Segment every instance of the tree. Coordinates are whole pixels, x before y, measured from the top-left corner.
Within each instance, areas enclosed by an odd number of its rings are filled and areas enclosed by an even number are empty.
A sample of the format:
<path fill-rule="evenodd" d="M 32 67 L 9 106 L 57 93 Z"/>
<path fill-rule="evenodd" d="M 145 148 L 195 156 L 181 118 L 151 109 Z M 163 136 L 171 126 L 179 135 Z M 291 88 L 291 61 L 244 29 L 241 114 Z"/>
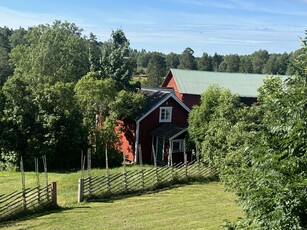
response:
<path fill-rule="evenodd" d="M 87 132 L 89 141 L 87 145 L 96 149 L 94 159 L 100 161 L 104 158 L 100 157 L 103 153 L 106 145 L 114 152 L 115 147 L 119 142 L 116 126 L 118 126 L 118 120 L 122 120 L 131 116 L 143 106 L 144 101 L 142 95 L 134 92 L 125 90 L 117 91 L 116 83 L 112 78 L 100 79 L 100 77 L 97 73 L 89 72 L 88 74 L 78 81 L 75 87 L 76 98 L 79 103 L 80 107 L 83 112 L 83 123 L 84 127 Z M 101 164 L 96 163 L 96 166 L 101 166 Z M 121 156 L 117 154 L 116 156 Z"/>
<path fill-rule="evenodd" d="M 164 57 L 161 53 L 155 52 L 153 53 L 152 53 L 148 66 L 148 79 L 146 83 L 147 85 L 152 86 L 160 86 L 164 77 L 166 73 L 166 62 Z"/>
<path fill-rule="evenodd" d="M 304 54 L 304 49 L 300 48 L 302 49 L 299 49 L 295 51 L 290 53 L 289 55 L 288 64 L 286 72 L 287 75 L 293 75 L 295 72 L 297 67 L 297 63 L 296 63 L 300 56 Z"/>
<path fill-rule="evenodd" d="M 172 52 L 166 55 L 166 65 L 167 69 L 173 68 L 177 68 L 178 67 L 180 63 L 179 58 L 181 56 Z"/>
<path fill-rule="evenodd" d="M 11 36 L 9 38 L 11 49 L 15 48 L 18 45 L 27 45 L 27 39 L 25 37 L 28 31 L 23 28 L 20 27 L 19 29 L 13 30 L 13 32 Z"/>
<path fill-rule="evenodd" d="M 251 59 L 251 56 L 249 55 L 245 55 L 240 57 L 240 65 L 239 72 L 244 73 L 253 73 L 253 67 Z"/>
<path fill-rule="evenodd" d="M 203 158 L 205 162 L 214 167 L 220 169 L 224 159 L 229 150 L 227 144 L 227 140 L 230 135 L 232 126 L 238 121 L 237 111 L 243 108 L 243 104 L 240 102 L 239 97 L 231 94 L 229 90 L 220 88 L 216 86 L 210 86 L 201 96 L 201 103 L 199 106 L 195 106 L 190 113 L 189 118 L 189 127 L 188 129 L 190 137 L 194 142 L 202 151 Z"/>
<path fill-rule="evenodd" d="M 208 54 L 204 52 L 201 58 L 198 60 L 197 65 L 197 69 L 203 71 L 213 71 L 212 58 L 212 57 L 208 55 Z"/>
<path fill-rule="evenodd" d="M 212 58 L 213 71 L 217 72 L 218 70 L 219 72 L 219 66 L 220 64 L 223 60 L 223 56 L 216 53 L 215 53 L 213 57 Z"/>
<path fill-rule="evenodd" d="M 125 36 L 124 32 L 121 30 L 117 30 L 112 32 L 111 38 L 109 42 L 105 46 L 103 50 L 102 57 L 100 72 L 101 76 L 104 80 L 106 78 L 111 78 L 116 82 L 116 86 L 117 90 L 127 89 L 130 90 L 134 90 L 137 85 L 131 85 L 130 82 L 134 70 L 136 66 L 136 64 L 133 60 L 129 58 L 129 42 Z"/>
<path fill-rule="evenodd" d="M 100 48 L 100 44 L 97 42 L 96 37 L 93 33 L 90 33 L 89 42 L 89 58 L 90 68 L 90 72 L 95 72 L 99 71 L 100 61 L 100 55 L 101 57 Z"/>
<path fill-rule="evenodd" d="M 71 82 L 75 82 L 88 72 L 89 68 L 88 48 L 86 40 L 82 37 L 81 30 L 76 25 L 65 22 L 55 21 L 51 26 L 47 24 L 31 28 L 25 36 L 26 44 L 17 45 L 12 51 L 11 56 L 11 61 L 15 67 L 15 72 L 25 74 L 30 74 L 34 76 L 50 76 L 56 81 Z"/>
<path fill-rule="evenodd" d="M 147 51 L 143 49 L 138 53 L 137 62 L 137 67 L 140 68 L 146 68 L 148 65 L 150 57 L 149 58 L 149 53 L 145 52 Z"/>
<path fill-rule="evenodd" d="M 259 74 L 263 73 L 264 66 L 267 62 L 269 58 L 269 55 L 267 51 L 265 50 L 260 50 L 255 52 L 251 55 L 253 68 L 253 73 L 257 73 Z"/>
<path fill-rule="evenodd" d="M 74 101 L 73 84 L 69 83 L 58 82 L 54 84 L 52 77 L 38 76 L 15 75 L 7 80 L 3 87 L 3 93 L 5 97 L 5 106 L 3 111 L 2 124 L 4 124 L 4 128 L 1 133 L 1 153 L 7 155 L 12 155 L 16 154 L 17 158 L 23 157 L 27 166 L 32 165 L 33 157 L 39 157 L 43 154 L 48 156 L 50 168 L 69 168 L 76 167 L 79 162 L 80 146 L 82 143 L 82 127 L 80 126 L 82 119 L 81 114 L 76 102 Z"/>
<path fill-rule="evenodd" d="M 195 58 L 193 54 L 194 54 L 194 52 L 190 47 L 186 48 L 180 56 L 179 61 L 180 59 L 180 66 L 179 64 L 178 68 L 183 69 L 196 70 L 197 68 Z"/>
<path fill-rule="evenodd" d="M 240 171 L 236 171 L 237 176 L 232 172 L 234 180 L 230 185 L 238 195 L 246 213 L 246 219 L 235 224 L 230 224 L 229 229 L 239 228 L 252 229 L 305 229 L 307 225 L 306 177 L 307 163 L 306 158 L 307 146 L 306 148 L 307 131 L 306 120 L 307 114 L 306 110 L 307 104 L 306 96 L 307 92 L 307 74 L 306 70 L 307 62 L 307 39 L 302 40 L 304 53 L 297 58 L 295 69 L 295 74 L 285 81 L 278 78 L 268 78 L 259 90 L 259 104 L 257 108 L 259 116 L 259 121 L 250 133 L 249 140 L 253 140 L 249 145 L 241 146 L 237 152 L 243 160 L 239 163 Z"/>
<path fill-rule="evenodd" d="M 239 72 L 240 64 L 240 59 L 238 55 L 226 55 L 223 60 L 220 64 L 219 69 L 220 72 Z"/>
<path fill-rule="evenodd" d="M 0 87 L 2 86 L 8 77 L 9 76 L 13 73 L 13 70 L 9 64 L 9 56 L 11 49 L 9 39 L 12 34 L 12 30 L 11 30 L 6 27 L 2 28 L 0 28 Z"/>

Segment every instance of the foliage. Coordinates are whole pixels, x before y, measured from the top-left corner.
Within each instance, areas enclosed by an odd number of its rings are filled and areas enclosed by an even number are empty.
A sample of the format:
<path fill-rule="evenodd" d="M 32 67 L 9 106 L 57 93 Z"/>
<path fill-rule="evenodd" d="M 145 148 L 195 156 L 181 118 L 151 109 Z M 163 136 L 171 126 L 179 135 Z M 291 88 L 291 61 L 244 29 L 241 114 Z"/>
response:
<path fill-rule="evenodd" d="M 123 89 L 128 90 L 133 90 L 136 86 L 131 85 L 130 82 L 132 78 L 133 71 L 136 66 L 136 63 L 134 63 L 134 60 L 129 58 L 129 46 L 130 44 L 122 30 L 117 30 L 112 32 L 111 38 L 109 42 L 104 46 L 99 74 L 101 75 L 102 79 L 109 78 L 113 79 L 116 84 L 116 89 L 119 91 Z"/>
<path fill-rule="evenodd" d="M 38 76 L 34 77 L 21 75 L 15 75 L 7 80 L 3 88 L 3 92 L 6 101 L 1 122 L 4 126 L 1 135 L 1 150 L 5 153 L 13 152 L 17 154 L 19 160 L 21 155 L 26 159 L 32 161 L 32 156 L 48 155 L 52 166 L 63 167 L 73 167 L 79 153 L 79 146 L 82 142 L 81 138 L 82 134 L 82 130 L 80 124 L 82 118 L 74 100 L 73 91 L 73 84 L 60 82 L 53 84 L 51 78 Z"/>
<path fill-rule="evenodd" d="M 166 70 L 166 61 L 164 57 L 161 53 L 155 52 L 153 52 L 151 56 L 151 58 L 148 65 L 148 79 L 146 83 L 147 85 L 156 87 L 161 85 L 162 83 L 163 77 L 165 76 Z"/>
<path fill-rule="evenodd" d="M 260 50 L 255 52 L 250 56 L 252 57 L 253 73 L 257 73 L 259 74 L 263 73 L 263 70 L 264 66 L 268 60 L 269 58 L 269 56 L 268 51 L 264 50 Z"/>
<path fill-rule="evenodd" d="M 176 68 L 178 67 L 180 63 L 179 59 L 180 55 L 178 54 L 176 54 L 172 52 L 166 55 L 166 63 L 167 69 L 172 68 Z"/>
<path fill-rule="evenodd" d="M 110 155 L 114 155 L 114 164 L 120 162 L 116 156 L 120 156 L 114 149 L 119 140 L 118 139 L 118 134 L 116 130 L 117 122 L 118 119 L 123 119 L 129 117 L 142 107 L 144 100 L 141 94 L 125 90 L 117 91 L 116 83 L 112 78 L 100 79 L 97 73 L 90 72 L 78 81 L 75 87 L 75 96 L 80 106 L 80 108 L 83 112 L 83 125 L 88 134 L 88 144 L 96 149 L 94 156 L 95 159 L 100 161 L 104 160 L 103 155 L 105 149 L 105 145 L 108 145 L 110 150 L 115 153 Z"/>
<path fill-rule="evenodd" d="M 225 104 L 228 100 L 217 100 L 219 93 L 211 88 L 205 93 L 208 98 L 193 112 L 190 120 L 192 124 L 191 135 L 202 148 L 203 153 L 208 161 L 218 169 L 221 178 L 238 196 L 246 214 L 246 220 L 239 220 L 235 223 L 226 223 L 225 228 L 230 229 L 305 229 L 307 225 L 307 201 L 306 197 L 307 187 L 306 180 L 307 162 L 306 157 L 307 149 L 306 145 L 307 131 L 306 119 L 307 115 L 307 43 L 306 39 L 302 41 L 304 53 L 296 59 L 295 74 L 285 81 L 278 78 L 268 78 L 259 90 L 258 105 L 247 108 L 238 108 L 232 100 Z M 197 113 L 204 121 L 195 118 Z M 225 98 L 230 99 L 231 94 Z M 197 128 L 197 124 L 202 126 Z"/>
<path fill-rule="evenodd" d="M 231 94 L 229 90 L 221 89 L 217 86 L 211 86 L 201 95 L 201 103 L 199 106 L 195 106 L 190 113 L 189 118 L 189 136 L 196 144 L 202 150 L 203 158 L 208 164 L 217 168 L 220 168 L 222 164 L 222 160 L 228 152 L 228 147 L 227 142 L 228 138 L 231 138 L 230 133 L 231 127 L 237 122 L 238 118 L 236 111 L 244 107 L 240 102 L 238 97 Z"/>
<path fill-rule="evenodd" d="M 53 78 L 57 81 L 71 82 L 75 82 L 89 70 L 88 51 L 85 38 L 82 37 L 82 30 L 78 28 L 75 24 L 71 24 L 66 22 L 62 23 L 61 21 L 55 21 L 53 25 L 40 25 L 29 29 L 28 33 L 25 36 L 26 43 L 18 45 L 11 51 L 11 63 L 15 66 L 15 70 L 17 73 L 30 74 L 37 76 L 49 76 Z"/>
<path fill-rule="evenodd" d="M 201 58 L 198 60 L 197 65 L 197 69 L 203 71 L 213 71 L 212 57 L 208 55 L 208 54 L 204 52 Z"/>
<path fill-rule="evenodd" d="M 240 66 L 240 59 L 238 55 L 226 55 L 223 60 L 220 64 L 219 69 L 220 72 L 239 72 Z"/>
<path fill-rule="evenodd" d="M 11 46 L 9 40 L 9 39 L 12 34 L 12 30 L 11 30 L 6 27 L 2 28 L 0 28 L 0 87 L 2 86 L 8 77 L 9 76 L 12 74 L 13 70 L 10 66 L 9 63 L 9 55 L 11 50 Z"/>
<path fill-rule="evenodd" d="M 188 46 L 182 53 L 179 58 L 180 62 L 180 65 L 177 67 L 180 69 L 184 69 L 195 70 L 197 69 L 196 62 L 194 55 L 194 51 L 190 48 Z"/>

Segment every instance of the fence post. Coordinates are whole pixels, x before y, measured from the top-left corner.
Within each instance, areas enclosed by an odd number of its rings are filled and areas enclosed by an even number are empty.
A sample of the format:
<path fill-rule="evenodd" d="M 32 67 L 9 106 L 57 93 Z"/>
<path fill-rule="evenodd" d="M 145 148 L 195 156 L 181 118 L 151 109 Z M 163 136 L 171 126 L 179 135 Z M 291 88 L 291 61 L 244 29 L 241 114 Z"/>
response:
<path fill-rule="evenodd" d="M 123 164 L 124 168 L 123 166 L 124 170 L 123 177 L 124 182 L 124 186 L 126 193 L 128 191 L 127 176 L 126 165 L 126 161 L 124 153 L 123 155 Z"/>
<path fill-rule="evenodd" d="M 37 193 L 38 201 L 39 205 L 41 201 L 40 197 L 41 198 L 40 190 L 40 186 L 39 171 L 38 162 L 38 158 L 34 158 L 35 164 L 35 170 L 37 182 Z"/>
<path fill-rule="evenodd" d="M 185 138 L 183 141 L 184 158 L 185 172 L 185 176 L 187 179 L 188 175 L 188 169 L 187 158 L 186 147 Z"/>
<path fill-rule="evenodd" d="M 52 200 L 53 205 L 57 206 L 57 184 L 55 181 L 51 183 Z"/>
<path fill-rule="evenodd" d="M 141 168 L 141 175 L 142 189 L 144 190 L 145 185 L 144 184 L 144 178 L 143 167 L 142 158 L 142 154 L 141 145 L 138 146 L 139 150 L 139 160 Z"/>
<path fill-rule="evenodd" d="M 173 162 L 172 155 L 173 154 L 172 151 L 172 140 L 170 141 L 170 145 L 171 147 L 169 149 L 169 157 L 168 155 L 169 161 L 169 165 L 171 168 L 171 175 L 173 180 L 175 179 L 174 170 Z"/>
<path fill-rule="evenodd" d="M 201 169 L 200 158 L 198 149 L 196 146 L 196 156 L 198 167 L 198 172 L 199 176 L 203 176 L 201 174 Z"/>
<path fill-rule="evenodd" d="M 47 168 L 47 164 L 46 155 L 44 155 L 42 156 L 44 168 L 45 178 L 46 194 L 47 199 L 48 203 L 50 199 L 49 195 L 51 194 L 49 194 L 48 177 Z"/>
<path fill-rule="evenodd" d="M 92 180 L 90 179 L 92 179 L 91 176 L 91 148 L 88 148 L 87 153 L 87 169 L 88 173 L 89 185 L 88 190 L 89 188 L 88 194 L 89 192 L 89 196 L 91 196 Z"/>
<path fill-rule="evenodd" d="M 153 142 L 152 145 L 152 152 L 154 161 L 155 173 L 156 179 L 156 183 L 158 183 L 159 182 L 158 171 L 156 157 Z"/>
<path fill-rule="evenodd" d="M 107 192 L 110 192 L 110 182 L 109 173 L 108 158 L 108 152 L 107 145 L 106 143 L 105 150 L 105 154 L 106 168 L 106 172 L 107 188 Z"/>
<path fill-rule="evenodd" d="M 78 182 L 78 203 L 83 202 L 84 198 L 84 179 L 82 178 L 80 178 Z"/>
<path fill-rule="evenodd" d="M 22 190 L 23 204 L 23 208 L 25 212 L 27 208 L 26 200 L 25 185 L 25 176 L 24 172 L 23 159 L 21 155 L 20 166 L 22 181 Z"/>

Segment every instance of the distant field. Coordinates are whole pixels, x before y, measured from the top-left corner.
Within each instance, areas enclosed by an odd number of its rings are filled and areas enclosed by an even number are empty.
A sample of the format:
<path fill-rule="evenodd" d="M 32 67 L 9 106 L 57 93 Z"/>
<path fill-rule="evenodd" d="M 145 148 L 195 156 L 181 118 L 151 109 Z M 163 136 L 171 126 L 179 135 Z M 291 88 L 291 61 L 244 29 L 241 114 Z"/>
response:
<path fill-rule="evenodd" d="M 50 181 L 55 179 L 58 184 L 58 195 L 59 205 L 64 208 L 52 212 L 48 212 L 22 220 L 0 224 L 0 228 L 7 229 L 97 229 L 200 229 L 220 229 L 224 219 L 233 220 L 243 215 L 241 208 L 236 205 L 235 201 L 236 197 L 231 193 L 225 192 L 221 183 L 216 182 L 212 182 L 205 184 L 196 184 L 179 186 L 171 189 L 145 194 L 140 196 L 130 197 L 105 202 L 77 203 L 77 182 L 80 175 L 80 171 L 75 173 L 53 173 L 49 174 Z M 0 172 L 0 193 L 13 188 L 13 184 L 20 188 L 19 178 L 20 173 Z M 35 183 L 34 173 L 27 173 L 28 184 Z M 103 170 L 94 170 L 92 174 L 102 174 Z M 43 175 L 41 175 L 41 180 L 43 179 Z"/>

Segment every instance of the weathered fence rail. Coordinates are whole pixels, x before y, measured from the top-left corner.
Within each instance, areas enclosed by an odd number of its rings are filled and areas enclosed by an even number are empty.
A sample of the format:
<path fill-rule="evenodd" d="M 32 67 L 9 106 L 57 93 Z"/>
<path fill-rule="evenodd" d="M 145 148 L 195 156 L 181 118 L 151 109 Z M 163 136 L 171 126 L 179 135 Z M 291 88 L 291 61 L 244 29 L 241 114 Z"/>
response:
<path fill-rule="evenodd" d="M 189 163 L 181 163 L 173 166 L 155 167 L 149 169 L 140 167 L 140 170 L 132 171 L 125 171 L 121 173 L 111 175 L 107 174 L 103 176 L 88 177 L 83 179 L 79 179 L 78 200 L 79 202 L 92 197 L 101 197 L 141 191 L 153 189 L 161 185 L 173 182 L 177 182 L 195 178 L 202 179 L 208 179 L 216 176 L 216 172 L 212 169 L 208 168 L 198 161 L 194 161 Z"/>
<path fill-rule="evenodd" d="M 14 217 L 23 213 L 31 212 L 49 205 L 56 205 L 57 201 L 56 196 L 57 196 L 56 191 L 56 182 L 53 182 L 47 186 L 41 187 L 40 186 L 32 188 L 27 188 L 22 191 L 16 191 L 9 194 L 0 194 L 0 221 L 10 219 Z"/>

